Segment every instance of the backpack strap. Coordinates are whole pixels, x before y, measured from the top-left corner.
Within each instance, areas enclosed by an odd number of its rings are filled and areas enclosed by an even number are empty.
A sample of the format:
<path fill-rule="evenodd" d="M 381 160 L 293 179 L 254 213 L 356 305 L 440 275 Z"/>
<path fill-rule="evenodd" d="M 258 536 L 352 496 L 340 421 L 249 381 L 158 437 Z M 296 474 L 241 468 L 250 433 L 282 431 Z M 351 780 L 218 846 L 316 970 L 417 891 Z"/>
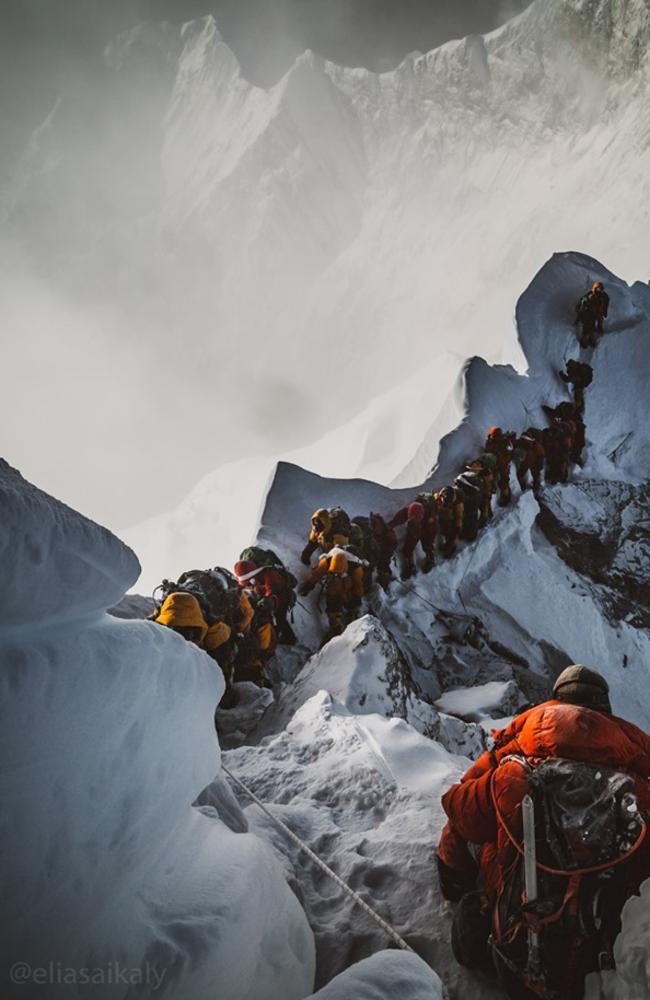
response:
<path fill-rule="evenodd" d="M 647 825 L 645 819 L 640 815 L 641 829 L 635 842 L 624 854 L 613 860 L 601 864 L 580 869 L 565 870 L 553 868 L 536 860 L 536 867 L 546 873 L 571 879 L 572 876 L 581 876 L 602 872 L 621 864 L 629 859 L 641 846 L 645 840 L 647 833 Z M 494 769 L 490 781 L 490 794 L 498 824 L 503 830 L 511 844 L 520 856 L 524 857 L 524 849 L 510 829 L 502 813 L 498 804 L 494 787 L 494 779 L 498 769 Z M 515 760 L 521 764 L 521 759 L 517 756 L 503 757 L 503 760 Z M 525 766 L 530 767 L 527 761 Z"/>

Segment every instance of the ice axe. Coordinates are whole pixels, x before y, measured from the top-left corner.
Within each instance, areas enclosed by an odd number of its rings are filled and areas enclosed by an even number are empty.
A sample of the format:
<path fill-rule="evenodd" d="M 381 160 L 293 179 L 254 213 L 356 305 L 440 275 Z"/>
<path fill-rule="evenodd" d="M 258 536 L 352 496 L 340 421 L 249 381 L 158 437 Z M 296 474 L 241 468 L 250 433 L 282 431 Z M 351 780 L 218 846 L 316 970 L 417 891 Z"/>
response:
<path fill-rule="evenodd" d="M 538 896 L 535 827 L 535 809 L 532 797 L 528 794 L 523 798 L 522 805 L 523 837 L 524 841 L 524 868 L 526 903 L 526 908 L 532 908 L 532 904 L 536 903 Z M 528 931 L 528 975 L 533 982 L 538 982 L 541 978 L 541 968 L 539 946 L 539 932 L 531 927 Z"/>

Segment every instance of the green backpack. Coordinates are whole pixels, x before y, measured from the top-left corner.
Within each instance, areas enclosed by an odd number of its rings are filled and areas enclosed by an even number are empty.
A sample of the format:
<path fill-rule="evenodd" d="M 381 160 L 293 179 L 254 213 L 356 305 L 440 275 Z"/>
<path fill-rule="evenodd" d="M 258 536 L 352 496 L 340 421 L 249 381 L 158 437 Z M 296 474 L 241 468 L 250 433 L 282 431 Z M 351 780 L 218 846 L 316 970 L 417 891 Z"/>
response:
<path fill-rule="evenodd" d="M 498 469 L 498 464 L 496 456 L 489 452 L 485 452 L 480 455 L 478 459 L 484 467 L 488 468 L 491 472 L 496 473 Z"/>
<path fill-rule="evenodd" d="M 351 520 L 350 535 L 350 543 L 358 549 L 364 558 L 371 566 L 375 566 L 378 558 L 378 547 L 372 531 L 369 518 L 365 516 L 356 516 Z"/>

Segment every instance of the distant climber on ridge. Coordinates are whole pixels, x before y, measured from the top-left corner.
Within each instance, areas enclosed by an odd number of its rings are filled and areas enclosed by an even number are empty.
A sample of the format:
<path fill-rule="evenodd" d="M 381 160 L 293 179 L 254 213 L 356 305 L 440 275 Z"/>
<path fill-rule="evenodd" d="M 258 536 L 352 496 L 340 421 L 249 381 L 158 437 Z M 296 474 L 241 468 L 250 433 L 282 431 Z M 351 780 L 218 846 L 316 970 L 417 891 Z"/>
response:
<path fill-rule="evenodd" d="M 496 490 L 496 480 L 498 472 L 497 460 L 495 454 L 484 452 L 467 464 L 467 469 L 478 474 L 482 482 L 481 504 L 479 514 L 479 530 L 485 527 L 493 517 L 492 499 Z"/>
<path fill-rule="evenodd" d="M 454 485 L 463 503 L 463 520 L 461 532 L 461 537 L 464 541 L 471 542 L 475 541 L 478 535 L 484 501 L 485 487 L 484 477 L 479 470 L 468 467 L 454 480 Z"/>
<path fill-rule="evenodd" d="M 509 505 L 511 501 L 510 468 L 513 455 L 513 446 L 515 435 L 510 432 L 504 433 L 500 427 L 491 427 L 488 432 L 485 447 L 485 452 L 493 454 L 496 458 L 498 471 L 498 487 L 499 491 L 498 504 L 504 507 Z"/>
<path fill-rule="evenodd" d="M 464 504 L 460 491 L 451 486 L 445 486 L 434 495 L 437 515 L 440 550 L 444 558 L 450 558 L 455 554 L 464 523 Z"/>
<path fill-rule="evenodd" d="M 595 281 L 591 290 L 581 297 L 576 307 L 576 317 L 573 325 L 579 326 L 579 343 L 582 348 L 596 347 L 598 335 L 602 335 L 604 319 L 608 316 L 609 297 L 600 281 Z"/>
<path fill-rule="evenodd" d="M 268 601 L 280 643 L 286 645 L 295 645 L 296 636 L 288 620 L 288 616 L 296 601 L 295 589 L 298 583 L 294 575 L 288 571 L 277 555 L 272 551 L 253 546 L 241 551 L 240 560 L 234 565 L 234 572 L 240 587 L 251 592 L 257 601 Z"/>
<path fill-rule="evenodd" d="M 583 420 L 574 403 L 566 400 L 553 408 L 545 405 L 541 408 L 558 426 L 567 428 L 568 453 L 570 462 L 579 465 L 583 464 L 582 452 L 586 444 L 586 428 Z"/>
<path fill-rule="evenodd" d="M 544 467 L 545 454 L 543 442 L 543 430 L 535 428 L 528 428 L 515 442 L 514 460 L 518 482 L 522 493 L 529 488 L 528 477 L 529 472 L 532 480 L 532 488 L 535 493 L 541 488 L 541 479 Z"/>
<path fill-rule="evenodd" d="M 422 567 L 424 573 L 429 572 L 435 564 L 435 550 L 438 527 L 437 508 L 433 495 L 429 493 L 420 493 L 414 501 L 399 510 L 388 523 L 390 529 L 406 524 L 406 530 L 402 543 L 402 564 L 401 579 L 404 581 L 416 574 L 415 552 L 417 545 L 421 544 L 425 557 Z"/>
<path fill-rule="evenodd" d="M 315 511 L 311 519 L 311 528 L 307 544 L 301 553 L 301 560 L 304 565 L 310 566 L 312 554 L 317 551 L 327 552 L 335 545 L 347 545 L 350 539 L 350 518 L 342 508 L 338 507 L 329 509 L 321 508 Z"/>
<path fill-rule="evenodd" d="M 571 359 L 566 363 L 566 372 L 559 372 L 559 377 L 567 384 L 572 386 L 573 390 L 574 403 L 581 416 L 584 412 L 585 402 L 584 394 L 586 389 L 591 383 L 593 379 L 593 369 L 590 365 Z"/>
<path fill-rule="evenodd" d="M 397 537 L 395 531 L 389 526 L 381 515 L 372 512 L 369 516 L 371 528 L 375 542 L 377 554 L 376 559 L 377 582 L 384 590 L 388 590 L 392 575 L 391 565 L 397 546 Z"/>
<path fill-rule="evenodd" d="M 358 617 L 365 588 L 364 581 L 365 561 L 345 547 L 335 546 L 324 553 L 305 581 L 299 587 L 300 596 L 306 596 L 315 588 L 318 583 L 322 583 L 325 599 L 325 610 L 329 624 L 329 629 L 324 639 L 324 643 L 333 637 L 341 634 L 349 623 Z"/>
<path fill-rule="evenodd" d="M 555 681 L 552 699 L 522 713 L 505 729 L 494 733 L 494 744 L 441 799 L 448 821 L 439 843 L 437 859 L 441 889 L 446 899 L 459 902 L 452 930 L 452 946 L 456 959 L 467 967 L 488 970 L 495 967 L 510 998 L 552 997 L 556 1000 L 573 1000 L 582 996 L 585 974 L 613 966 L 613 945 L 619 931 L 622 906 L 650 874 L 650 737 L 636 726 L 612 714 L 607 681 L 595 671 L 576 664 L 565 669 Z M 523 849 L 522 802 L 531 796 L 536 835 L 537 901 L 522 904 L 526 888 Z M 532 944 L 529 932 L 538 934 Z"/>
<path fill-rule="evenodd" d="M 543 442 L 545 454 L 545 480 L 547 484 L 552 485 L 559 483 L 566 483 L 568 479 L 569 467 L 571 454 L 574 447 L 573 427 L 565 421 L 554 419 L 550 426 L 543 430 Z"/>

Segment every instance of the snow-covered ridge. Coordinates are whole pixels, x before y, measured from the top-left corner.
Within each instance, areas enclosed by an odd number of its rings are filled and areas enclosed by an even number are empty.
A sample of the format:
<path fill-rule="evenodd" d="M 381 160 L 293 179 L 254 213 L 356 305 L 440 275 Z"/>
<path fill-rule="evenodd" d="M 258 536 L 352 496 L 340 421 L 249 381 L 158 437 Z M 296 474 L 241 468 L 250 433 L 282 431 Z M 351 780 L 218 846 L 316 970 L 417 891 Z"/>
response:
<path fill-rule="evenodd" d="M 430 606 L 395 583 L 388 598 L 378 596 L 374 603 L 378 614 L 416 669 L 417 682 L 433 700 L 447 687 L 514 677 L 529 697 L 542 697 L 551 679 L 567 662 L 589 662 L 605 673 L 615 693 L 640 725 L 650 722 L 650 709 L 644 705 L 645 665 L 650 654 L 645 623 L 647 611 L 642 584 L 634 583 L 647 552 L 642 528 L 644 488 L 650 457 L 646 386 L 650 377 L 650 288 L 642 282 L 629 286 L 593 259 L 577 253 L 559 253 L 543 267 L 520 298 L 516 309 L 520 340 L 529 367 L 525 374 L 475 358 L 465 369 L 466 412 L 459 426 L 438 444 L 433 437 L 426 443 L 435 466 L 425 485 L 430 487 L 452 482 L 465 463 L 481 450 L 488 426 L 497 425 L 520 432 L 529 426 L 546 426 L 543 404 L 555 405 L 568 396 L 558 374 L 568 358 L 580 355 L 573 323 L 573 305 L 578 294 L 598 278 L 608 286 L 612 302 L 608 331 L 590 358 L 595 374 L 586 401 L 587 450 L 584 469 L 574 470 L 572 487 L 546 489 L 538 505 L 531 495 L 523 495 L 512 508 L 498 512 L 492 525 L 453 559 L 415 583 Z M 368 481 L 321 478 L 281 462 L 267 497 L 258 538 L 297 566 L 305 527 L 314 508 L 341 504 L 351 516 L 374 510 L 390 516 L 412 491 L 392 491 Z M 432 607 L 480 618 L 500 647 L 511 651 L 514 663 L 498 676 L 481 676 L 475 668 L 454 666 L 450 677 L 443 645 L 431 629 Z M 596 524 L 605 517 L 609 523 L 609 539 L 593 567 L 580 554 L 579 539 L 590 519 Z M 318 641 L 313 621 L 303 614 L 299 624 L 310 642 Z M 576 559 L 565 554 L 576 540 Z M 628 699 L 633 689 L 641 696 L 632 702 Z M 404 613 L 412 625 L 404 632 Z M 528 666 L 522 671 L 516 665 L 518 659 Z M 620 663 L 631 668 L 622 675 Z"/>
<path fill-rule="evenodd" d="M 29 624 L 33 628 L 80 618 L 105 609 L 117 601 L 139 576 L 140 567 L 135 554 L 108 532 L 32 486 L 0 458 L 0 550 L 3 567 L 3 584 L 0 590 L 0 631 Z"/>

